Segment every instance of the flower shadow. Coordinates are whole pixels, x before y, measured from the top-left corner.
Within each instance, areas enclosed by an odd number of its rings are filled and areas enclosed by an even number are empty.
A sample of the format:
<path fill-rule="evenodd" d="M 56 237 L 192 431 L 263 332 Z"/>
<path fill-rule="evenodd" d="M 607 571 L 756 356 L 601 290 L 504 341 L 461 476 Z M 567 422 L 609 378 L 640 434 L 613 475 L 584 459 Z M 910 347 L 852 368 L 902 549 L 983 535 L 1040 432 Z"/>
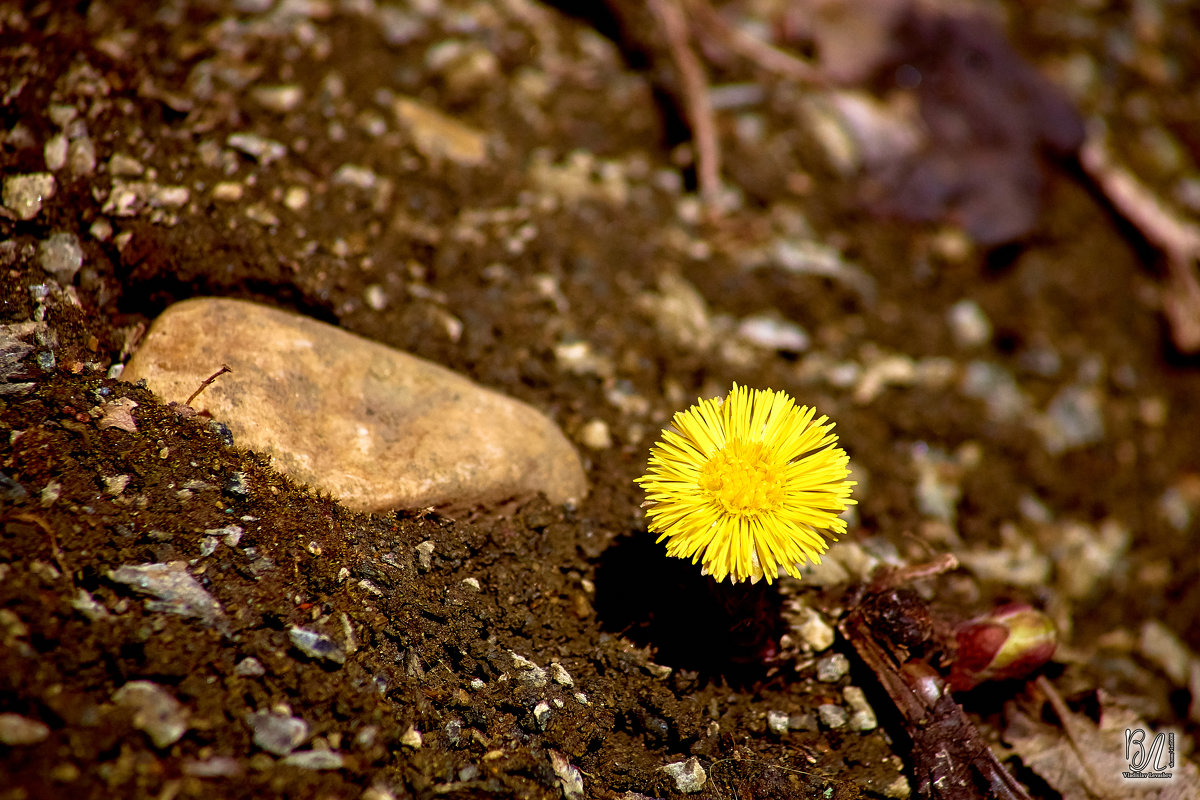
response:
<path fill-rule="evenodd" d="M 602 629 L 614 635 L 624 636 L 637 646 L 651 648 L 656 664 L 697 673 L 700 681 L 723 681 L 732 686 L 746 687 L 764 679 L 785 628 L 781 615 L 782 602 L 778 590 L 764 583 L 718 583 L 687 560 L 667 556 L 663 545 L 654 541 L 654 535 L 641 531 L 617 538 L 598 560 L 595 576 L 595 609 Z"/>

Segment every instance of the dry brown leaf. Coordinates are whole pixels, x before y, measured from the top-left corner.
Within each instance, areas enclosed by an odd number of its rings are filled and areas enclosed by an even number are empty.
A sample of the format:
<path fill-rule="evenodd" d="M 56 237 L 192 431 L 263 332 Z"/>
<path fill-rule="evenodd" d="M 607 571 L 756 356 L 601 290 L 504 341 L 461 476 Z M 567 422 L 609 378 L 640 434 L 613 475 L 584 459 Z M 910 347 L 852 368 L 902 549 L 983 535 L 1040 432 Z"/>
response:
<path fill-rule="evenodd" d="M 1024 763 L 1066 800 L 1186 800 L 1200 796 L 1200 770 L 1176 750 L 1170 778 L 1127 778 L 1122 774 L 1131 771 L 1130 759 L 1126 757 L 1126 730 L 1145 730 L 1144 747 L 1150 749 L 1156 733 L 1133 712 L 1110 701 L 1105 703 L 1098 725 L 1085 715 L 1071 711 L 1060 701 L 1052 701 L 1063 727 L 1046 724 L 1020 710 L 1012 711 L 1005 736 Z"/>
<path fill-rule="evenodd" d="M 112 428 L 114 427 L 131 433 L 137 431 L 136 422 L 132 415 L 132 409 L 139 405 L 130 398 L 117 398 L 102 406 L 102 416 L 98 423 L 100 429 Z"/>

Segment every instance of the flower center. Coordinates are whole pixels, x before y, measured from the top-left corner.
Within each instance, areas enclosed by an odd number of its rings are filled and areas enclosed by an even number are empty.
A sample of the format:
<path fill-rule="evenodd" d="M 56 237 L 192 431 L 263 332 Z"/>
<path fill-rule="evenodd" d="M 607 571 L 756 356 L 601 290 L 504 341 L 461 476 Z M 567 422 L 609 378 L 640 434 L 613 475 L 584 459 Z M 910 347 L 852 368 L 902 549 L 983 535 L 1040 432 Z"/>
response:
<path fill-rule="evenodd" d="M 785 470 L 769 454 L 762 443 L 731 440 L 702 466 L 699 482 L 700 488 L 728 514 L 740 516 L 751 516 L 778 509 L 785 496 L 784 486 Z"/>

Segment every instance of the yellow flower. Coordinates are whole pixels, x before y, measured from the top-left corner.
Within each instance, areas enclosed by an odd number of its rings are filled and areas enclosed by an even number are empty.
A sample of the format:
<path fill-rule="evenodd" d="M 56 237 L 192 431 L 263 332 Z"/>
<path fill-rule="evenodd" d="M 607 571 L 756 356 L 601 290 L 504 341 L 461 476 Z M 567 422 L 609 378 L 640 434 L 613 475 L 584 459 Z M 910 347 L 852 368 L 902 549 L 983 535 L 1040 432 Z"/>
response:
<path fill-rule="evenodd" d="M 830 539 L 845 533 L 846 523 L 838 515 L 852 503 L 847 454 L 836 444 L 837 438 L 826 415 L 815 419 L 815 409 L 797 405 L 784 391 L 746 389 L 735 384 L 727 398 L 702 401 L 674 415 L 671 426 L 651 450 L 647 474 L 635 480 L 647 492 L 648 529 L 667 541 L 667 554 L 690 559 L 718 581 L 774 580 L 780 568 L 799 578 L 798 567 L 807 561 L 818 563 Z"/>

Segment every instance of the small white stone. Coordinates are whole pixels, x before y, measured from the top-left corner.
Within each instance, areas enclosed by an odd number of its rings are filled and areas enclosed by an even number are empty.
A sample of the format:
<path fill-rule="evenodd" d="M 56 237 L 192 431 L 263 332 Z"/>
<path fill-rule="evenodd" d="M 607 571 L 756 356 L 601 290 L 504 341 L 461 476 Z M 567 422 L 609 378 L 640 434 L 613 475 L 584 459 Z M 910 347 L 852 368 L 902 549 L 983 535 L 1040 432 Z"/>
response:
<path fill-rule="evenodd" d="M 558 662 L 553 662 L 549 669 L 552 680 L 557 683 L 568 688 L 574 687 L 574 681 L 567 671 Z"/>
<path fill-rule="evenodd" d="M 461 582 L 464 587 L 470 591 L 477 593 L 481 591 L 481 585 L 477 578 L 469 577 L 462 580 Z"/>
<path fill-rule="evenodd" d="M 125 684 L 112 695 L 113 702 L 132 711 L 133 726 L 148 734 L 156 748 L 165 748 L 179 740 L 188 729 L 188 711 L 174 696 L 161 686 L 150 681 L 136 680 Z"/>
<path fill-rule="evenodd" d="M 978 304 L 971 300 L 964 299 L 951 306 L 946 316 L 953 336 L 958 345 L 965 348 L 978 347 L 988 342 L 992 334 L 992 327 L 990 321 Z"/>
<path fill-rule="evenodd" d="M 608 424 L 603 420 L 595 418 L 586 423 L 580 430 L 580 439 L 584 445 L 594 450 L 603 450 L 611 448 L 613 443 Z"/>
<path fill-rule="evenodd" d="M 848 714 L 840 705 L 832 704 L 823 704 L 818 707 L 818 714 L 821 724 L 829 729 L 839 729 L 846 726 L 848 722 Z"/>
<path fill-rule="evenodd" d="M 849 662 L 845 655 L 834 653 L 820 659 L 817 663 L 817 679 L 822 682 L 832 683 L 838 681 L 849 672 Z"/>
<path fill-rule="evenodd" d="M 584 787 L 582 774 L 578 768 L 570 764 L 565 756 L 553 749 L 549 749 L 548 753 L 552 768 L 559 779 L 561 787 L 565 800 L 579 800 L 583 797 Z"/>
<path fill-rule="evenodd" d="M 419 569 L 423 571 L 429 571 L 432 567 L 432 558 L 435 551 L 435 543 L 429 539 L 417 545 L 416 549 Z"/>
<path fill-rule="evenodd" d="M 364 190 L 371 190 L 379 183 L 379 175 L 370 169 L 356 164 L 343 164 L 333 173 L 331 181 L 334 185 L 355 187 Z"/>
<path fill-rule="evenodd" d="M 53 172 L 60 170 L 67 163 L 68 143 L 67 137 L 61 133 L 53 136 L 47 140 L 43 150 L 44 161 L 47 169 Z"/>
<path fill-rule="evenodd" d="M 121 474 L 103 478 L 106 492 L 114 497 L 120 495 L 129 483 L 131 475 Z"/>
<path fill-rule="evenodd" d="M 791 627 L 814 652 L 820 652 L 825 650 L 833 644 L 835 636 L 833 627 L 816 611 L 805 606 L 800 608 L 796 615 L 798 621 Z"/>
<path fill-rule="evenodd" d="M 663 766 L 661 770 L 667 774 L 674 780 L 677 790 L 683 793 L 692 793 L 699 792 L 705 785 L 707 781 L 707 774 L 695 756 L 685 761 L 670 763 Z"/>
<path fill-rule="evenodd" d="M 786 712 L 774 709 L 767 711 L 767 724 L 772 733 L 783 735 L 789 731 L 789 716 Z"/>
<path fill-rule="evenodd" d="M 72 174 L 79 176 L 89 176 L 95 171 L 96 161 L 95 147 L 93 142 L 87 135 L 70 140 L 68 147 L 67 163 Z"/>
<path fill-rule="evenodd" d="M 283 199 L 283 204 L 292 211 L 299 211 L 306 207 L 309 201 L 309 191 L 305 188 L 301 186 L 291 186 L 285 191 Z"/>
<path fill-rule="evenodd" d="M 521 682 L 537 688 L 545 686 L 547 682 L 546 671 L 535 663 L 514 652 L 510 651 L 513 662 L 519 673 L 518 678 Z"/>
<path fill-rule="evenodd" d="M 49 173 L 32 173 L 12 176 L 5 179 L 2 193 L 3 205 L 21 220 L 30 220 L 37 216 L 42 209 L 44 201 L 53 197 L 56 189 L 55 177 Z"/>
<path fill-rule="evenodd" d="M 539 701 L 533 709 L 534 716 L 539 726 L 544 731 L 547 727 L 551 711 L 549 706 L 545 701 Z"/>
<path fill-rule="evenodd" d="M 214 200 L 225 202 L 236 202 L 241 200 L 244 194 L 244 187 L 241 183 L 234 181 L 223 181 L 215 184 L 211 191 L 211 195 Z"/>
<path fill-rule="evenodd" d="M 862 688 L 855 686 L 848 686 L 843 689 L 843 698 L 851 711 L 849 722 L 851 728 L 863 732 L 874 730 L 878 725 L 875 712 L 868 702 Z"/>
<path fill-rule="evenodd" d="M 763 349 L 794 353 L 803 352 L 809 348 L 810 339 L 807 333 L 798 325 L 790 321 L 781 319 L 773 315 L 764 314 L 747 317 L 738 325 L 738 335 L 745 340 Z"/>
<path fill-rule="evenodd" d="M 265 108 L 276 113 L 286 113 L 295 109 L 303 99 L 304 93 L 301 87 L 293 84 L 285 85 L 256 87 L 251 92 L 252 98 Z"/>
<path fill-rule="evenodd" d="M 139 177 L 144 173 L 145 169 L 143 165 L 135 159 L 122 153 L 116 153 L 109 159 L 108 166 L 108 172 L 114 177 Z"/>
<path fill-rule="evenodd" d="M 364 299 L 368 306 L 374 310 L 381 311 L 387 307 L 388 303 L 388 297 L 384 288 L 379 284 L 369 284 L 364 291 Z"/>
<path fill-rule="evenodd" d="M 423 743 L 422 733 L 410 725 L 400 738 L 400 743 L 405 746 L 415 750 L 421 748 Z"/>
<path fill-rule="evenodd" d="M 240 132 L 231 134 L 226 139 L 227 145 L 243 153 L 252 157 L 263 165 L 268 165 L 286 155 L 286 147 L 281 143 L 253 133 Z"/>
<path fill-rule="evenodd" d="M 42 268 L 62 284 L 69 284 L 82 266 L 84 254 L 78 238 L 75 234 L 67 232 L 57 232 L 39 244 L 39 258 Z"/>
<path fill-rule="evenodd" d="M 89 232 L 92 237 L 98 241 L 105 242 L 111 238 L 113 231 L 111 223 L 106 219 L 102 217 L 95 220 L 89 228 Z"/>
<path fill-rule="evenodd" d="M 15 713 L 0 713 L 0 743 L 9 747 L 33 745 L 45 740 L 49 735 L 50 729 L 42 722 L 24 717 Z"/>

